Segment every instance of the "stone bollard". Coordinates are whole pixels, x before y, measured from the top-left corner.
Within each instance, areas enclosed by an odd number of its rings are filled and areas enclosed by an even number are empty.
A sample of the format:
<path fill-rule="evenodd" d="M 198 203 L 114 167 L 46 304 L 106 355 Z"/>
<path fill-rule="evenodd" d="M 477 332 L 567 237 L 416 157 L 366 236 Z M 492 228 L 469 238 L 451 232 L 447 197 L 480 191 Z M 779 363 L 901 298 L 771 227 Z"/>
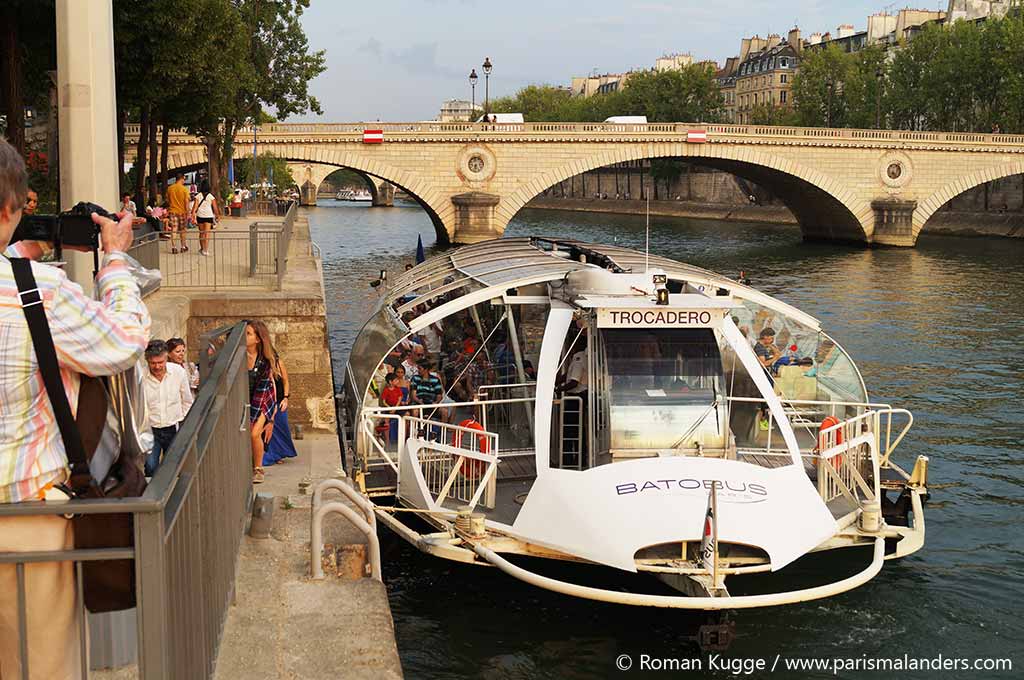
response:
<path fill-rule="evenodd" d="M 265 493 L 258 493 L 255 497 L 253 504 L 249 535 L 254 538 L 263 539 L 269 538 L 273 520 L 274 498 L 272 495 Z"/>

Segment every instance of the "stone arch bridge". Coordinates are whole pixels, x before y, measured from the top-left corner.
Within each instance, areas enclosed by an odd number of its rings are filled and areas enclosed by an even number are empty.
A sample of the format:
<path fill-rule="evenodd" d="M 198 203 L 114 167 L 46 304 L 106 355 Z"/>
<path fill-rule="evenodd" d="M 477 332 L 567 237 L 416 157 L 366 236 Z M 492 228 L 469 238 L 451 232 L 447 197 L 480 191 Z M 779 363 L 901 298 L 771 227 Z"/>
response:
<path fill-rule="evenodd" d="M 795 215 L 805 238 L 913 247 L 923 226 L 942 205 L 964 191 L 993 180 L 1024 173 L 1024 135 L 776 127 L 747 125 L 558 123 L 491 124 L 487 123 L 432 123 L 270 124 L 258 128 L 258 146 L 292 163 L 298 180 L 315 188 L 335 168 L 344 167 L 398 187 L 417 200 L 430 215 L 441 241 L 469 243 L 501 236 L 509 221 L 527 202 L 547 188 L 582 172 L 625 161 L 675 157 L 732 173 L 765 187 L 779 197 Z M 196 138 L 179 132 L 170 134 L 170 167 L 181 168 L 206 162 L 205 146 Z M 126 137 L 126 161 L 133 161 L 137 127 L 129 127 Z M 383 143 L 366 143 L 365 128 L 383 129 Z M 252 144 L 236 144 L 236 158 L 252 155 Z M 253 130 L 242 129 L 238 138 L 251 139 Z"/>

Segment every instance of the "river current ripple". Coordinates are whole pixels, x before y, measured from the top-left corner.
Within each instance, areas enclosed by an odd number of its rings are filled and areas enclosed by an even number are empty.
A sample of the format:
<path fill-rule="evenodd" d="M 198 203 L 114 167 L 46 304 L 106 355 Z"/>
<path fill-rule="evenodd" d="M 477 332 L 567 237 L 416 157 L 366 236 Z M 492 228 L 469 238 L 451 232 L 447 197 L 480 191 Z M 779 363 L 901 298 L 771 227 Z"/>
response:
<path fill-rule="evenodd" d="M 751 658 L 798 657 L 1010 657 L 1017 670 L 1024 665 L 1024 544 L 1021 527 L 1024 478 L 1024 241 L 923 236 L 916 249 L 871 249 L 802 242 L 797 228 L 655 217 L 651 219 L 650 251 L 732 276 L 744 268 L 756 287 L 816 316 L 859 364 L 872 399 L 912 410 L 916 423 L 896 457 L 909 465 L 920 454 L 929 455 L 932 498 L 926 510 L 927 540 L 923 551 L 887 566 L 868 585 L 832 599 L 781 608 L 736 613 L 737 638 L 726 656 Z M 617 655 L 693 658 L 701 654 L 686 636 L 693 632 L 694 618 L 679 612 L 618 607 L 568 598 L 521 584 L 491 569 L 467 567 L 428 557 L 395 538 L 386 535 L 384 565 L 403 668 L 409 678 L 600 678 L 619 675 L 614 666 Z M 377 294 L 367 284 L 384 268 L 394 277 L 414 258 L 417 234 L 432 255 L 435 237 L 429 218 L 413 203 L 373 209 L 326 200 L 307 210 L 313 237 L 322 248 L 332 356 L 339 377 L 353 340 L 376 304 Z M 643 217 L 522 210 L 505 234 L 560 236 L 644 248 Z M 839 677 L 886 677 L 885 673 L 845 671 Z M 934 677 L 935 673 L 899 674 L 911 677 Z"/>

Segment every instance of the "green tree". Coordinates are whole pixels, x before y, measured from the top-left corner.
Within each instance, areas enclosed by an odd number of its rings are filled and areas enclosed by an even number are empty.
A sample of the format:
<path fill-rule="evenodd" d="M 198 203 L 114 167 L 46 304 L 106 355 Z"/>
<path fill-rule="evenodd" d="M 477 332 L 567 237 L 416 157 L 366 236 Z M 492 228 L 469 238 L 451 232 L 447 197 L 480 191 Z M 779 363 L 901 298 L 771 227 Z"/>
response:
<path fill-rule="evenodd" d="M 844 95 L 844 84 L 850 75 L 853 65 L 851 55 L 830 44 L 826 48 L 805 51 L 798 72 L 793 78 L 792 89 L 793 103 L 800 124 L 809 127 L 841 127 L 846 124 L 847 107 Z"/>
<path fill-rule="evenodd" d="M 1024 133 L 1024 12 L 1017 11 L 1009 16 L 1001 22 L 1002 38 L 1001 43 L 1002 49 L 996 56 L 999 71 L 1003 74 L 1002 89 L 1002 96 L 997 99 L 1000 105 L 996 122 L 1003 133 Z"/>
<path fill-rule="evenodd" d="M 490 106 L 493 112 L 521 112 L 528 121 L 600 122 L 612 116 L 631 115 L 644 115 L 652 122 L 714 122 L 720 119 L 722 99 L 713 77 L 713 70 L 704 64 L 690 66 L 680 70 L 659 72 L 647 71 L 633 73 L 623 80 L 619 90 L 586 98 L 574 96 L 568 90 L 547 85 L 532 85 L 522 89 L 513 96 L 494 100 Z"/>
<path fill-rule="evenodd" d="M 759 104 L 752 106 L 751 115 L 751 124 L 756 125 L 787 126 L 794 126 L 800 124 L 798 113 L 790 107 L 774 105 Z"/>
<path fill-rule="evenodd" d="M 255 170 L 258 175 L 254 173 L 254 165 L 251 157 L 235 160 L 235 172 L 237 180 L 241 186 L 248 186 L 258 181 L 262 183 L 272 178 L 272 183 L 279 188 L 290 188 L 296 184 L 286 161 L 269 152 L 264 152 L 258 156 L 255 165 Z"/>
<path fill-rule="evenodd" d="M 884 50 L 878 45 L 868 47 L 856 54 L 852 60 L 843 85 L 842 94 L 846 109 L 846 126 L 857 128 L 871 128 L 885 126 L 883 103 L 885 96 L 887 77 L 887 69 Z"/>
<path fill-rule="evenodd" d="M 715 72 L 705 64 L 695 64 L 682 69 L 661 72 L 645 71 L 632 75 L 620 93 L 622 110 L 616 115 L 646 115 L 650 122 L 717 121 L 721 113 L 722 99 L 713 77 Z"/>

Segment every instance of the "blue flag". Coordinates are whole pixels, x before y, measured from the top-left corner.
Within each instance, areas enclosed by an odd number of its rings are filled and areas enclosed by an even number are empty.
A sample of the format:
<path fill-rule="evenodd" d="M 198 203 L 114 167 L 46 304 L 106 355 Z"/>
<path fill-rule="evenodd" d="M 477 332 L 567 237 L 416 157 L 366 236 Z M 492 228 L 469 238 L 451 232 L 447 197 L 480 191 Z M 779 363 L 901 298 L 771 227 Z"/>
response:
<path fill-rule="evenodd" d="M 422 237 L 418 235 L 418 238 L 416 254 L 416 263 L 419 264 L 425 261 L 424 247 L 423 249 Z"/>

